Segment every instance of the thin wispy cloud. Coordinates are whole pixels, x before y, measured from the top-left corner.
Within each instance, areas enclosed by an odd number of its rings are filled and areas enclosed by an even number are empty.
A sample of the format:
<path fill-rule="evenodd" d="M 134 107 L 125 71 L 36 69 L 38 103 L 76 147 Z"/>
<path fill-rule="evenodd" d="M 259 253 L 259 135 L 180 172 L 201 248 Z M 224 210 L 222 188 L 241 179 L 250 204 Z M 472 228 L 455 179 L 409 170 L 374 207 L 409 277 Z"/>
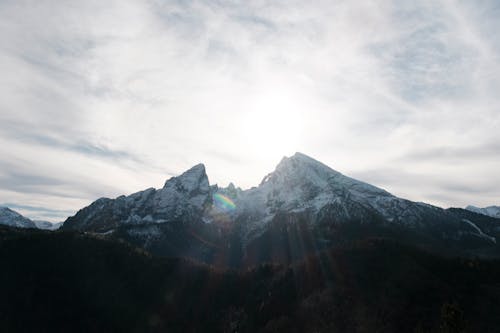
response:
<path fill-rule="evenodd" d="M 500 84 L 500 24 L 497 19 L 500 9 L 496 1 L 465 2 L 459 1 L 309 1 L 136 1 L 72 2 L 4 1 L 0 3 L 0 155 L 0 202 L 73 212 L 101 196 L 115 196 L 162 184 L 164 180 L 199 162 L 205 162 L 211 182 L 224 185 L 232 181 L 245 188 L 255 185 L 284 156 L 300 150 L 347 174 L 360 177 L 406 198 L 447 206 L 499 204 L 500 192 L 484 185 L 500 183 L 500 155 L 495 153 L 500 137 L 500 102 L 497 91 Z M 394 179 L 393 170 L 400 170 L 401 177 Z M 418 182 L 402 174 L 418 175 Z"/>

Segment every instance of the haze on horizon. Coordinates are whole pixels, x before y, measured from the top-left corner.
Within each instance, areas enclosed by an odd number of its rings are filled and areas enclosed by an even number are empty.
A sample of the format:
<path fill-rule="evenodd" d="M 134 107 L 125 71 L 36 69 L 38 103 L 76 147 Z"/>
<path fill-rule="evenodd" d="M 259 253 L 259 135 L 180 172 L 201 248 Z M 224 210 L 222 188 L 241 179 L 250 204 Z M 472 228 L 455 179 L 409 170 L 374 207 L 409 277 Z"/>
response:
<path fill-rule="evenodd" d="M 114 197 L 153 187 L 161 187 L 166 179 L 200 162 L 205 163 L 210 182 L 224 186 L 231 182 L 244 188 L 255 186 L 284 157 L 300 151 L 349 176 L 374 184 L 402 197 L 443 206 L 487 205 L 500 204 L 500 34 L 500 6 L 498 1 L 382 1 L 370 3 L 363 1 L 137 1 L 129 0 L 72 2 L 0 1 L 0 205 L 6 205 L 32 218 L 58 221 L 100 197 Z"/>

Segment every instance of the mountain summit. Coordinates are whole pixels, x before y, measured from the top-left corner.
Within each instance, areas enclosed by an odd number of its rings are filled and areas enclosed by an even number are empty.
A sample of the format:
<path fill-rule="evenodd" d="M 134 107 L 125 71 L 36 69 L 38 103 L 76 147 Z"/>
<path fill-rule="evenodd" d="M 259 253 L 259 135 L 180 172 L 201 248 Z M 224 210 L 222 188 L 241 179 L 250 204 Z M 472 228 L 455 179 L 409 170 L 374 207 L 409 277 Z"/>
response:
<path fill-rule="evenodd" d="M 68 218 L 62 229 L 71 229 L 86 230 L 98 232 L 109 232 L 122 225 L 143 225 L 153 223 L 157 224 L 171 222 L 188 222 L 200 219 L 205 208 L 211 201 L 209 181 L 203 164 L 198 164 L 180 175 L 167 180 L 161 189 L 150 188 L 127 196 L 121 196 L 115 199 L 101 198 L 78 212 L 75 216 Z"/>
<path fill-rule="evenodd" d="M 290 158 L 284 157 L 277 167 L 275 171 L 267 176 L 261 184 L 261 187 L 266 187 L 266 183 L 270 183 L 268 187 L 272 187 L 274 192 L 285 201 L 298 200 L 302 203 L 315 199 L 314 204 L 319 207 L 325 202 L 339 201 L 343 197 L 354 197 L 359 201 L 366 201 L 372 198 L 384 197 L 391 198 L 395 198 L 391 194 L 381 189 L 363 182 L 350 178 L 316 160 L 301 153 L 297 153 Z"/>
<path fill-rule="evenodd" d="M 353 179 L 302 153 L 297 153 L 292 156 L 283 158 L 274 171 L 267 175 L 259 186 L 243 191 L 232 184 L 226 188 L 210 186 L 204 164 L 198 164 L 177 177 L 170 178 L 161 189 L 150 189 L 114 199 L 101 198 L 68 219 L 62 229 L 96 232 L 128 240 L 153 252 L 164 255 L 182 255 L 210 262 L 221 260 L 237 262 L 249 259 L 255 262 L 285 258 L 291 260 L 330 243 L 358 235 L 397 235 L 415 243 L 446 248 L 458 243 L 462 247 L 490 246 L 496 242 L 496 235 L 490 233 L 495 228 L 490 228 L 485 232 L 474 222 L 474 218 L 427 204 L 414 202 L 397 197 L 378 187 Z"/>
<path fill-rule="evenodd" d="M 265 182 L 274 178 L 282 176 L 300 178 L 308 178 L 314 181 L 321 182 L 323 181 L 333 174 L 341 174 L 326 165 L 304 154 L 298 152 L 290 157 L 284 157 L 277 166 L 274 172 L 264 178 L 263 182 Z"/>

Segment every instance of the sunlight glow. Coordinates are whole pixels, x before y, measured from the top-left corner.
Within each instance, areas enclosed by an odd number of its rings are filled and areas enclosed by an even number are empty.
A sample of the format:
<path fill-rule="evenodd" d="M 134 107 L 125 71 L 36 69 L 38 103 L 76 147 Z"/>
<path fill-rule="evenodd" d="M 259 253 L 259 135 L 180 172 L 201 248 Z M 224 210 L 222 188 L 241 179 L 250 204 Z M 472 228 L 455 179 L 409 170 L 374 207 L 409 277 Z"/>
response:
<path fill-rule="evenodd" d="M 276 156 L 290 154 L 297 151 L 302 139 L 302 135 L 304 128 L 301 107 L 292 94 L 277 93 L 272 91 L 258 95 L 249 106 L 243 118 L 243 122 L 242 127 L 244 130 L 246 145 L 250 150 L 262 159 L 276 159 Z"/>

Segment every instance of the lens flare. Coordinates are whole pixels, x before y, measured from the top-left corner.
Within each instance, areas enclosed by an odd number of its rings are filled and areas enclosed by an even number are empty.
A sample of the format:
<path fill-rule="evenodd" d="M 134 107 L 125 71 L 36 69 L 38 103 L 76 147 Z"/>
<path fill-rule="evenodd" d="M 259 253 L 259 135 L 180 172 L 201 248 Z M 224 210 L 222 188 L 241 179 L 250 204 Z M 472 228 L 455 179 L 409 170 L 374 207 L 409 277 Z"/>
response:
<path fill-rule="evenodd" d="M 217 205 L 227 210 L 234 210 L 236 207 L 235 203 L 229 198 L 228 197 L 218 193 L 215 193 L 213 197 Z"/>

